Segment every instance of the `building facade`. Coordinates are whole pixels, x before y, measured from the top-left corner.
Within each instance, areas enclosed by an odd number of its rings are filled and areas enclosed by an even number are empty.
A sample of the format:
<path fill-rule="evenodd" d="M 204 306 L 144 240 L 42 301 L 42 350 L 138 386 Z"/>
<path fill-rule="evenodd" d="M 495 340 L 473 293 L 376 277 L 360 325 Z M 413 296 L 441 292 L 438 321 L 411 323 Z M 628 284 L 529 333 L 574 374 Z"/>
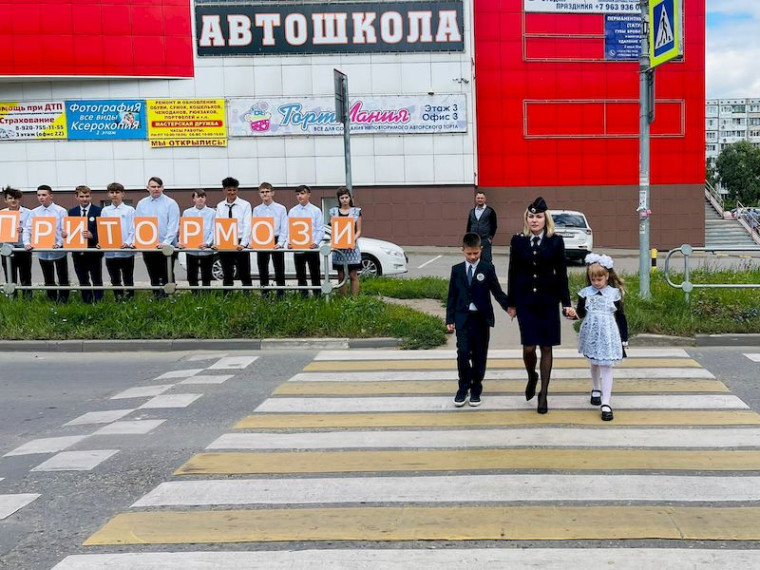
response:
<path fill-rule="evenodd" d="M 754 146 L 760 147 L 760 99 L 745 98 L 743 99 L 707 99 L 705 107 L 705 133 L 706 155 L 707 160 L 714 162 L 727 145 L 748 139 Z"/>

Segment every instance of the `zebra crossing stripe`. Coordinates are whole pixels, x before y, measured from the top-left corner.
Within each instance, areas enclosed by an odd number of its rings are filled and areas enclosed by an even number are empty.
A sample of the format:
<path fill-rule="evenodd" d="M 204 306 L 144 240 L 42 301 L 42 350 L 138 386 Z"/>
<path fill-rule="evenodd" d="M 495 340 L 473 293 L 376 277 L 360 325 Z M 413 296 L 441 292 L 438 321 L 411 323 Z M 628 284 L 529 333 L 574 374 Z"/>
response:
<path fill-rule="evenodd" d="M 307 372 L 332 371 L 404 370 L 456 370 L 456 359 L 448 359 L 446 360 L 404 361 L 397 360 L 389 361 L 330 361 L 312 362 L 303 369 Z M 668 367 L 697 368 L 702 367 L 699 363 L 691 359 L 648 358 L 636 359 L 628 358 L 619 364 L 617 368 Z M 579 368 L 588 369 L 588 361 L 582 357 L 559 359 L 554 360 L 553 369 L 560 369 Z M 491 369 L 503 368 L 524 370 L 524 364 L 521 358 L 497 359 L 489 360 L 488 365 Z"/>
<path fill-rule="evenodd" d="M 325 395 L 358 395 L 362 396 L 396 394 L 449 394 L 456 390 L 456 383 L 443 381 L 390 381 L 378 383 L 362 383 L 328 382 L 287 382 L 280 385 L 274 392 L 275 396 L 295 395 L 300 396 Z M 618 381 L 615 385 L 615 394 L 642 392 L 662 393 L 695 392 L 730 393 L 729 387 L 717 380 L 685 379 L 683 380 L 634 380 Z M 521 380 L 495 380 L 485 382 L 484 386 L 489 393 L 523 393 L 525 389 L 525 382 Z M 590 380 L 568 380 L 552 383 L 553 393 L 589 393 L 591 388 Z"/>
<path fill-rule="evenodd" d="M 745 353 L 744 356 L 745 356 L 750 360 L 754 362 L 760 362 L 760 354 L 758 353 Z"/>
<path fill-rule="evenodd" d="M 760 568 L 760 550 L 723 550 L 656 548 L 637 548 L 634 553 L 624 548 L 596 548 L 591 550 L 580 548 L 549 549 L 529 548 L 443 549 L 363 549 L 287 550 L 244 552 L 211 552 L 205 551 L 175 552 L 115 553 L 68 556 L 52 570 L 157 570 L 229 570 L 235 568 L 250 570 L 288 570 L 310 568 L 379 570 L 407 570 L 411 568 L 435 568 L 439 570 L 458 570 L 476 565 L 481 568 L 557 568 L 560 560 L 562 570 L 589 570 L 591 558 L 595 567 L 625 570 L 689 568 L 693 570 L 713 570 L 717 568 Z"/>
<path fill-rule="evenodd" d="M 666 414 L 661 411 L 636 410 L 615 412 L 615 420 L 609 424 L 602 424 L 595 410 L 557 410 L 545 415 L 538 415 L 532 410 L 508 411 L 482 411 L 460 410 L 435 413 L 385 413 L 295 414 L 291 413 L 271 414 L 258 413 L 245 417 L 232 427 L 237 430 L 248 429 L 324 429 L 426 427 L 442 428 L 453 427 L 490 427 L 507 426 L 586 425 L 603 426 L 613 429 L 623 426 L 760 426 L 760 414 L 750 410 L 727 411 L 723 410 L 669 410 Z"/>
<path fill-rule="evenodd" d="M 752 541 L 760 540 L 760 507 L 700 507 L 651 505 L 643 506 L 491 506 L 425 507 L 404 505 L 388 507 L 300 508 L 296 511 L 288 508 L 241 510 L 199 510 L 187 512 L 152 511 L 119 514 L 84 542 L 84 546 L 140 544 L 239 543 L 250 542 L 315 541 L 509 540 L 587 540 L 646 539 Z M 638 562 L 635 550 L 621 549 L 621 553 Z M 586 551 L 586 567 L 593 556 Z"/>
<path fill-rule="evenodd" d="M 381 350 L 341 350 L 339 351 L 323 351 L 317 354 L 313 361 L 353 361 L 394 360 L 456 360 L 456 350 L 415 351 Z M 659 357 L 657 358 L 690 358 L 689 354 L 683 349 L 673 348 L 645 348 L 633 347 L 626 349 L 629 358 Z M 522 358 L 522 349 L 493 349 L 488 351 L 488 359 Z M 576 358 L 580 355 L 576 349 L 566 348 L 568 349 L 554 348 L 553 353 L 554 359 L 565 358 Z"/>
<path fill-rule="evenodd" d="M 4 520 L 17 511 L 26 506 L 41 496 L 40 494 L 0 494 L 0 520 Z"/>
<path fill-rule="evenodd" d="M 242 475 L 367 472 L 520 470 L 526 469 L 557 470 L 603 470 L 607 472 L 616 470 L 699 471 L 760 471 L 760 451 L 756 450 L 618 450 L 585 449 L 581 452 L 558 448 L 536 449 L 464 449 L 437 451 L 404 450 L 384 451 L 255 452 L 202 453 L 193 457 L 176 471 L 174 475 Z"/>
<path fill-rule="evenodd" d="M 452 396 L 411 397 L 332 398 L 327 397 L 299 398 L 271 398 L 266 400 L 255 409 L 256 412 L 275 412 L 298 413 L 318 412 L 327 413 L 352 412 L 434 412 L 453 408 Z M 665 397 L 657 395 L 625 395 L 615 396 L 612 405 L 617 410 L 645 409 L 650 410 L 695 409 L 745 409 L 749 407 L 735 395 L 714 395 L 669 395 Z M 517 410 L 535 407 L 534 402 L 526 402 L 523 396 L 484 396 L 481 410 Z M 588 399 L 584 396 L 549 396 L 549 410 L 555 410 L 589 408 Z"/>
<path fill-rule="evenodd" d="M 494 446 L 500 448 L 528 447 L 533 446 L 570 447 L 713 448 L 721 447 L 736 448 L 760 447 L 760 431 L 756 428 L 721 428 L 691 429 L 623 428 L 596 430 L 590 432 L 588 428 L 550 427 L 529 427 L 508 429 L 472 430 L 366 431 L 334 431 L 299 433 L 238 433 L 224 434 L 208 446 L 207 450 L 323 449 L 388 448 L 409 449 L 470 448 Z"/>

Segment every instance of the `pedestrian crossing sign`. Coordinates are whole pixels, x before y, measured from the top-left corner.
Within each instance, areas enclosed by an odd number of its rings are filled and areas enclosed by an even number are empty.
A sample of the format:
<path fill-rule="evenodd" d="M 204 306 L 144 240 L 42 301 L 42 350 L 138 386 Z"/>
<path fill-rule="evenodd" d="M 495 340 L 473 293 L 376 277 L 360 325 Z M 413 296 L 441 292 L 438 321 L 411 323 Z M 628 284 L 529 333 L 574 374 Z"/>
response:
<path fill-rule="evenodd" d="M 649 9 L 650 25 L 649 43 L 650 55 L 650 66 L 653 68 L 683 55 L 682 0 L 651 0 Z"/>

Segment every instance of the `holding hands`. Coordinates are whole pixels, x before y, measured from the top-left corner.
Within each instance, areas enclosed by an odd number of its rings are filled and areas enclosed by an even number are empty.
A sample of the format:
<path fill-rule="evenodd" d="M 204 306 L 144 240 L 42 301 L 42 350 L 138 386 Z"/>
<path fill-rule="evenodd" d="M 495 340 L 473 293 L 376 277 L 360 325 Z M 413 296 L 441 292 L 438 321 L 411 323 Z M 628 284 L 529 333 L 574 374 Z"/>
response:
<path fill-rule="evenodd" d="M 565 317 L 569 319 L 574 320 L 578 319 L 578 316 L 576 311 L 573 307 L 569 306 L 567 307 L 563 307 L 563 313 Z"/>

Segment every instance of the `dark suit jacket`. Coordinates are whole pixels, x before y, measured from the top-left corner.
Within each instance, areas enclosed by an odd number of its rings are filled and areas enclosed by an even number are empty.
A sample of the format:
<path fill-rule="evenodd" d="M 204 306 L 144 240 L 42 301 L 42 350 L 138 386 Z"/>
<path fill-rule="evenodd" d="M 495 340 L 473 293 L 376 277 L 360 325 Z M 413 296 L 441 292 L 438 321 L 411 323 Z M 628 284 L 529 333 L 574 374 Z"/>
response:
<path fill-rule="evenodd" d="M 87 229 L 92 233 L 93 237 L 88 240 L 88 248 L 94 248 L 98 242 L 97 225 L 97 218 L 101 216 L 102 209 L 92 203 L 89 208 L 88 215 Z M 82 211 L 80 206 L 76 206 L 68 211 L 69 216 L 77 217 L 81 216 Z"/>
<path fill-rule="evenodd" d="M 446 324 L 454 324 L 456 328 L 464 328 L 469 312 L 469 304 L 474 303 L 477 308 L 486 318 L 489 326 L 493 327 L 495 323 L 491 294 L 505 311 L 508 306 L 508 298 L 501 288 L 493 265 L 480 259 L 472 279 L 472 284 L 468 286 L 466 271 L 466 261 L 452 267 L 448 291 Z"/>
<path fill-rule="evenodd" d="M 489 240 L 489 243 L 492 242 L 498 227 L 497 216 L 494 209 L 486 205 L 479 221 L 475 215 L 475 208 L 471 209 L 468 218 L 466 232 L 471 232 L 478 233 L 483 240 Z M 487 244 L 483 243 L 484 247 Z"/>
<path fill-rule="evenodd" d="M 508 276 L 508 285 L 509 307 L 545 305 L 555 305 L 560 302 L 563 307 L 570 307 L 570 301 L 564 243 L 563 238 L 556 234 L 550 237 L 544 235 L 535 255 L 529 237 L 517 233 L 511 240 Z"/>

